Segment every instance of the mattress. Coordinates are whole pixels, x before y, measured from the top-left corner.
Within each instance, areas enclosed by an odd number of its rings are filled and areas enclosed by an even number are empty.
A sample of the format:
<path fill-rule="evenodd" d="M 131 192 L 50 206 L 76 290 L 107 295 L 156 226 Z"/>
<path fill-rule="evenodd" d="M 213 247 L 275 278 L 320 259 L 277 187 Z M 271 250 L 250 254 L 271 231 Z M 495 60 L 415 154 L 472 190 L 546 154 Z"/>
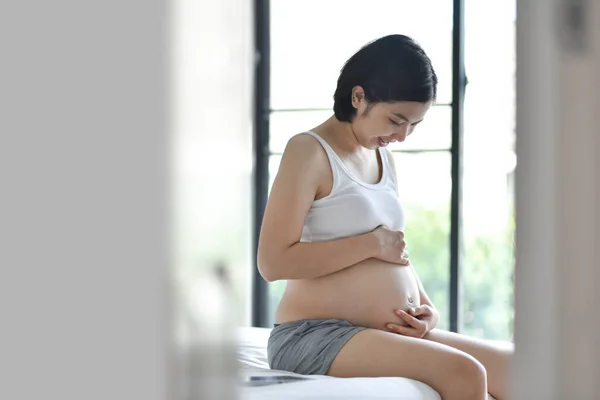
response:
<path fill-rule="evenodd" d="M 283 371 L 271 370 L 268 365 L 266 348 L 270 329 L 262 328 L 243 327 L 238 329 L 237 339 L 238 343 L 237 353 L 240 377 L 244 384 L 240 387 L 239 398 L 243 400 L 272 400 L 320 399 L 324 400 L 333 399 L 375 399 L 430 400 L 441 400 L 440 395 L 431 387 L 421 382 L 407 378 L 338 378 L 314 375 L 306 376 Z M 494 400 L 490 395 L 489 399 Z"/>

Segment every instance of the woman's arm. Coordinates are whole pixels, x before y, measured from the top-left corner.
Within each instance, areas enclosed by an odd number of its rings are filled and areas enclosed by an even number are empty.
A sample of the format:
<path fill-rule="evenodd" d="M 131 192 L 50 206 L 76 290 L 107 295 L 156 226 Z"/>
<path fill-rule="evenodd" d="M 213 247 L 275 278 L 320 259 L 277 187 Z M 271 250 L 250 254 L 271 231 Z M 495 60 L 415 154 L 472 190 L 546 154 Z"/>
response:
<path fill-rule="evenodd" d="M 258 255 L 259 270 L 264 279 L 268 281 L 298 279 L 309 279 L 330 274 L 348 267 L 366 259 L 377 256 L 380 248 L 377 235 L 373 232 L 349 238 L 315 243 L 301 243 L 300 239 L 306 216 L 316 196 L 323 190 L 324 182 L 332 182 L 332 174 L 327 156 L 320 144 L 309 135 L 297 135 L 288 142 L 267 203 L 259 240 Z"/>

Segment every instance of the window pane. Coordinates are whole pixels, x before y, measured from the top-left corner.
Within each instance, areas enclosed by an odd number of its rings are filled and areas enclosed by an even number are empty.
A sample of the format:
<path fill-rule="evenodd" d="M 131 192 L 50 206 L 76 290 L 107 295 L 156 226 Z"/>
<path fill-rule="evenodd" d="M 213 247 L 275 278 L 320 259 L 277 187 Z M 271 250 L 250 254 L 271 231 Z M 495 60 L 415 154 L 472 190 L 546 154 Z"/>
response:
<path fill-rule="evenodd" d="M 428 294 L 441 313 L 440 329 L 449 329 L 449 260 L 450 200 L 451 183 L 450 168 L 450 153 L 445 153 L 394 154 L 400 189 L 400 198 L 404 205 L 407 218 L 406 239 L 410 249 L 411 259 L 420 278 Z M 285 288 L 285 281 L 269 283 L 270 314 L 272 318 Z M 271 186 L 281 160 L 281 156 L 271 156 L 270 162 Z"/>
<path fill-rule="evenodd" d="M 406 221 L 406 229 L 405 236 L 412 263 L 427 293 L 440 313 L 441 317 L 438 327 L 442 329 L 449 329 L 449 293 L 450 199 L 452 183 L 451 178 L 451 158 L 450 153 L 430 153 L 408 154 L 396 153 L 394 156 L 398 177 L 399 195 L 405 209 Z"/>
<path fill-rule="evenodd" d="M 271 105 L 273 109 L 306 108 L 331 108 L 333 104 L 333 95 L 340 70 L 349 57 L 370 41 L 388 34 L 405 34 L 412 37 L 420 43 L 431 59 L 439 79 L 438 103 L 451 103 L 452 17 L 452 0 L 372 0 L 368 2 L 361 0 L 307 0 L 300 2 L 284 0 L 271 0 Z"/>
<path fill-rule="evenodd" d="M 389 150 L 426 150 L 449 149 L 451 145 L 451 106 L 434 106 L 428 113 L 423 122 L 416 127 L 412 135 L 403 143 L 396 143 L 389 146 Z M 292 112 L 272 112 L 270 120 L 270 148 L 272 153 L 282 153 L 288 140 L 295 134 L 314 128 L 332 115 L 333 111 L 294 111 Z"/>
<path fill-rule="evenodd" d="M 465 59 L 469 82 L 465 97 L 463 187 L 463 217 L 464 251 L 463 277 L 464 299 L 463 307 L 464 317 L 462 331 L 467 334 L 490 339 L 512 340 L 514 310 L 513 300 L 514 246 L 514 190 L 513 183 L 516 158 L 514 149 L 515 129 L 515 27 L 514 1 L 494 0 L 483 2 L 467 0 L 465 7 Z"/>
<path fill-rule="evenodd" d="M 297 134 L 314 128 L 329 118 L 334 112 L 327 110 L 325 111 L 304 111 L 282 112 L 272 112 L 270 118 L 270 152 L 282 154 L 287 143 L 291 137 Z"/>

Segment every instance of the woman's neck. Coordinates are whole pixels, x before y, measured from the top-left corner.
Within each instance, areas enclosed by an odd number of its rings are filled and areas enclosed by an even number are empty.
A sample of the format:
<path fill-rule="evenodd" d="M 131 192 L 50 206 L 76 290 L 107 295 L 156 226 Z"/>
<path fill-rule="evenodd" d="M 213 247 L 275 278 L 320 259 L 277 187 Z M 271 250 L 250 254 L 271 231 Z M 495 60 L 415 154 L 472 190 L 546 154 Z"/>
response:
<path fill-rule="evenodd" d="M 321 136 L 325 136 L 337 146 L 345 151 L 354 153 L 355 152 L 365 150 L 359 142 L 356 136 L 351 123 L 347 122 L 340 122 L 334 115 L 316 128 L 315 129 Z"/>

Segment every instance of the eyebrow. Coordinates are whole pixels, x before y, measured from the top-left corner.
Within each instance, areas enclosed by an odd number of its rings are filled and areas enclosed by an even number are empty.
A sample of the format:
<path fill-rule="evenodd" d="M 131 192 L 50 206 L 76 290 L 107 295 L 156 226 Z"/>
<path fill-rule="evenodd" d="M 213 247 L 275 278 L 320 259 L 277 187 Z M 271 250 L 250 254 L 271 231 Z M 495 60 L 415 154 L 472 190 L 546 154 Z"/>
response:
<path fill-rule="evenodd" d="M 405 116 L 400 113 L 393 113 L 393 115 L 394 115 L 408 122 L 409 122 L 409 119 L 405 117 Z M 412 123 L 415 124 L 419 123 L 423 121 L 423 119 L 419 120 Z"/>
<path fill-rule="evenodd" d="M 406 121 L 407 122 L 411 121 L 403 115 L 399 113 L 391 113 L 393 114 L 397 117 L 402 119 Z M 422 119 L 419 120 L 412 123 L 415 124 L 417 124 L 422 121 L 424 120 Z"/>

